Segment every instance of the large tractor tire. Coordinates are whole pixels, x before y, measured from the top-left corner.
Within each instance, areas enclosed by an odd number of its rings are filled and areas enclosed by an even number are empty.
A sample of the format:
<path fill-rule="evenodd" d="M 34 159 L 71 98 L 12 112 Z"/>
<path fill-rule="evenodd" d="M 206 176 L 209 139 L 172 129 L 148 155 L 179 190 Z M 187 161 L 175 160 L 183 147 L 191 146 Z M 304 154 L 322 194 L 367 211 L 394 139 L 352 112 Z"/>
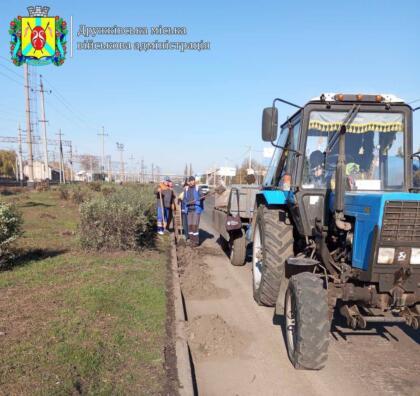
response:
<path fill-rule="evenodd" d="M 325 366 L 328 355 L 329 334 L 330 324 L 328 317 L 328 311 L 327 292 L 324 287 L 322 279 L 309 272 L 303 272 L 291 277 L 289 283 L 285 298 L 285 322 L 286 344 L 290 360 L 296 369 L 302 369 L 317 370 L 321 369 Z"/>
<path fill-rule="evenodd" d="M 253 277 L 253 287 L 254 299 L 258 304 L 268 306 L 274 306 L 277 300 L 281 282 L 284 277 L 285 265 L 286 259 L 293 255 L 293 226 L 285 222 L 285 211 L 277 209 L 269 209 L 261 204 L 257 210 L 254 232 L 252 265 Z"/>
<path fill-rule="evenodd" d="M 230 252 L 229 250 L 231 264 L 235 266 L 241 266 L 245 264 L 246 256 L 246 251 L 247 247 L 246 236 L 242 229 L 238 231 L 237 235 L 232 235 L 229 244 Z"/>

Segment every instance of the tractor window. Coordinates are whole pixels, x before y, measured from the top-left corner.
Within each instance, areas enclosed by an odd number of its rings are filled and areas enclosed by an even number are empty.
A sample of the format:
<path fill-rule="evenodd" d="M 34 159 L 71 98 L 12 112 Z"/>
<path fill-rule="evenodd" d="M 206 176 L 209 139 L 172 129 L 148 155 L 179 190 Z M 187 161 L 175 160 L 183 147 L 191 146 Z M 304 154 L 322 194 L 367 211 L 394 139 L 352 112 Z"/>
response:
<path fill-rule="evenodd" d="M 325 169 L 325 151 L 327 147 L 329 133 L 316 128 L 311 128 L 307 134 L 307 138 L 303 169 L 303 181 L 302 188 L 326 188 Z"/>
<path fill-rule="evenodd" d="M 297 158 L 296 153 L 292 151 L 288 153 L 287 163 L 286 168 L 286 172 L 291 176 L 293 185 L 295 182 L 297 166 Z M 290 148 L 294 150 L 298 150 L 299 146 L 300 130 L 300 121 L 299 121 L 292 126 L 292 132 Z"/>
<path fill-rule="evenodd" d="M 351 124 L 347 126 L 346 138 L 346 190 L 401 190 L 404 186 L 404 116 L 400 113 L 373 113 L 359 112 Z M 328 142 L 341 126 L 342 120 L 346 117 L 346 112 L 312 111 L 310 117 L 305 154 L 303 174 L 303 188 L 335 188 L 335 171 L 338 154 L 338 142 L 329 154 L 325 153 Z"/>
<path fill-rule="evenodd" d="M 285 154 L 284 150 L 281 148 L 276 148 L 273 156 L 270 163 L 263 185 L 266 186 L 273 186 L 278 184 L 279 173 L 279 169 L 282 169 L 284 164 Z M 288 128 L 283 128 L 280 133 L 280 135 L 276 144 L 279 146 L 283 147 L 286 145 L 288 136 Z"/>

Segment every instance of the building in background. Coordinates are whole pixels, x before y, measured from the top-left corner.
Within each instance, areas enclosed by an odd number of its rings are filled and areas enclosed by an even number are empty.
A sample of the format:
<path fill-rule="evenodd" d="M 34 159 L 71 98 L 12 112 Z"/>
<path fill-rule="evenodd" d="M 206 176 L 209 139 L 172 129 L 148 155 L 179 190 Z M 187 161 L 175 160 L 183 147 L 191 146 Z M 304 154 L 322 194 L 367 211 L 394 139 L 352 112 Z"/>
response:
<path fill-rule="evenodd" d="M 54 182 L 60 182 L 60 171 L 54 167 L 48 166 L 48 170 L 45 172 L 45 167 L 43 161 L 33 161 L 33 173 L 34 181 L 40 181 L 48 179 Z M 28 178 L 29 172 L 29 168 L 26 163 L 23 168 L 23 173 L 25 178 Z"/>

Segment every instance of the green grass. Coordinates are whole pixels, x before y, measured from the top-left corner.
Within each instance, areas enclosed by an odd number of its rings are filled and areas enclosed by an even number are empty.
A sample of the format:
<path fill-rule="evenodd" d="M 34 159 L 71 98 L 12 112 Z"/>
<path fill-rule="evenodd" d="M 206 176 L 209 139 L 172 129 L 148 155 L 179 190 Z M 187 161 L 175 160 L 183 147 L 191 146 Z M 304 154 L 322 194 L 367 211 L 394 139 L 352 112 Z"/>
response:
<path fill-rule="evenodd" d="M 13 271 L 0 272 L 0 329 L 5 335 L 0 336 L 0 394 L 99 394 L 161 394 L 165 383 L 164 359 L 166 304 L 165 283 L 168 241 L 164 241 L 156 249 L 143 252 L 87 253 L 79 250 L 76 235 L 78 216 L 78 208 L 69 201 L 59 201 L 57 192 L 34 192 L 3 198 L 16 202 L 23 212 L 25 235 L 18 243 L 22 255 Z"/>

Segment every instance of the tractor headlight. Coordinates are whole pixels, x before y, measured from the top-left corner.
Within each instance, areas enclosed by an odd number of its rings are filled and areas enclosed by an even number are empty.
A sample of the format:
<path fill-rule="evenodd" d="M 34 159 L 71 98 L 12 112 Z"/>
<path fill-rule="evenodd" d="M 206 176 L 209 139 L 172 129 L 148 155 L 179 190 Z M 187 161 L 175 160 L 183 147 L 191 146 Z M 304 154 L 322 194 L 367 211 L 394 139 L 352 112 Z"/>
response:
<path fill-rule="evenodd" d="M 420 264 L 420 248 L 413 248 L 412 247 L 411 252 L 410 264 Z"/>
<path fill-rule="evenodd" d="M 378 258 L 377 260 L 379 264 L 393 264 L 394 260 L 395 250 L 395 248 L 387 247 L 380 247 L 378 251 Z"/>

